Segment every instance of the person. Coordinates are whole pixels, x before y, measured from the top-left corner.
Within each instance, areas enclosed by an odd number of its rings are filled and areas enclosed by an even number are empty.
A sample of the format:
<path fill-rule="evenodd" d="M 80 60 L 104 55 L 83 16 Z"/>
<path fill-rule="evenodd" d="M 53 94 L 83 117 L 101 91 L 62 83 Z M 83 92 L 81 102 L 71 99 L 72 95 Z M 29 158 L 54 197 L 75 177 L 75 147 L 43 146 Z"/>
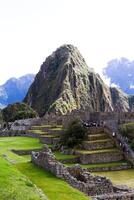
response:
<path fill-rule="evenodd" d="M 114 133 L 113 131 L 112 136 L 115 137 L 115 132 Z"/>

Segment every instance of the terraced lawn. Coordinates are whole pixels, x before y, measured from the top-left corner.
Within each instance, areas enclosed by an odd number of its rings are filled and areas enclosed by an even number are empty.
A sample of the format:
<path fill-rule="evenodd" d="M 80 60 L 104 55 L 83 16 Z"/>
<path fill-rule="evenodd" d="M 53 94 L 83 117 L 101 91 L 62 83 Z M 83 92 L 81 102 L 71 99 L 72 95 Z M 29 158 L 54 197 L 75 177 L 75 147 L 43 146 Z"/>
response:
<path fill-rule="evenodd" d="M 24 174 L 34 183 L 45 192 L 45 193 L 50 200 L 89 200 L 89 197 L 87 197 L 82 193 L 68 185 L 68 184 L 60 179 L 57 178 L 50 173 L 39 168 L 31 163 L 22 163 L 17 165 L 17 168 Z"/>
<path fill-rule="evenodd" d="M 36 129 L 38 130 L 33 129 L 35 130 L 28 130 L 29 133 L 42 134 L 48 134 L 48 133 L 41 130 Z"/>
<path fill-rule="evenodd" d="M 125 165 L 129 164 L 125 161 L 119 161 L 117 162 L 105 163 L 91 164 L 81 164 L 79 165 L 83 168 L 89 168 L 104 167 L 114 167 L 122 165 Z M 64 165 L 68 166 L 73 166 L 76 164 L 70 163 Z"/>
<path fill-rule="evenodd" d="M 99 153 L 112 152 L 121 152 L 116 148 L 109 148 L 109 149 L 95 150 L 76 150 L 77 153 L 82 154 L 94 154 L 97 153 L 95 154 Z"/>
<path fill-rule="evenodd" d="M 67 155 L 63 154 L 60 152 L 54 152 L 56 159 L 60 160 L 69 159 L 77 158 L 79 156 L 77 155 Z"/>
<path fill-rule="evenodd" d="M 11 150 L 13 149 L 18 150 L 23 150 L 21 149 L 26 150 L 37 149 L 41 149 L 43 146 L 43 144 L 39 143 L 39 140 L 35 138 L 19 137 L 1 137 L 0 140 L 0 157 L 3 157 L 3 155 L 5 159 L 9 161 L 9 162 L 14 164 L 20 162 L 26 162 L 28 161 L 27 157 L 23 157 L 19 156 L 18 155 L 13 153 Z"/>
<path fill-rule="evenodd" d="M 17 137 L 5 137 L 0 139 L 0 164 L 1 168 L 0 173 L 0 200 L 89 200 L 89 198 L 82 193 L 75 189 L 71 187 L 64 181 L 55 177 L 50 173 L 42 169 L 41 169 L 29 162 L 31 157 L 28 155 L 24 156 L 20 156 L 10 151 L 13 149 L 26 149 L 34 149 L 41 148 L 42 145 L 37 138 Z"/>

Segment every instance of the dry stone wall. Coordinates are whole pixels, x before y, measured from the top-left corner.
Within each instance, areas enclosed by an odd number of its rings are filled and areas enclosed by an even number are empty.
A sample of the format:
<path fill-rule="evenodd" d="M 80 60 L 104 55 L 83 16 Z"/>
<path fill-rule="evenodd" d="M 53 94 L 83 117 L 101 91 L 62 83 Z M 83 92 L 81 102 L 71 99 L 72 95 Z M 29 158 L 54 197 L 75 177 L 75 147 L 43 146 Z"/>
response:
<path fill-rule="evenodd" d="M 104 177 L 96 176 L 91 175 L 86 169 L 83 169 L 78 165 L 74 167 L 65 167 L 63 164 L 56 160 L 55 156 L 53 155 L 51 150 L 49 149 L 47 145 L 45 145 L 43 150 L 39 152 L 32 152 L 32 162 L 50 172 L 54 174 L 55 176 L 64 180 L 72 186 L 77 189 L 92 197 L 95 200 L 99 199 L 124 200 L 130 200 L 129 196 L 133 200 L 134 195 L 134 191 L 126 187 L 124 188 L 120 188 L 113 186 L 110 180 Z"/>

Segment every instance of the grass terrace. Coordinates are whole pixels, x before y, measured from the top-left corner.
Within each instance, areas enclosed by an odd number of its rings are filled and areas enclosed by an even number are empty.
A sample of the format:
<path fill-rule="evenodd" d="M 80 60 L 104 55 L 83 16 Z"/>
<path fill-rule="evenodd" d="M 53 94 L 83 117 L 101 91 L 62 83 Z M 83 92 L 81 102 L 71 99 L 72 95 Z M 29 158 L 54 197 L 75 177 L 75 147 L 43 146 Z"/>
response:
<path fill-rule="evenodd" d="M 54 152 L 54 154 L 57 160 L 63 160 L 76 158 L 79 156 L 75 155 L 67 155 L 60 152 Z"/>
<path fill-rule="evenodd" d="M 90 168 L 105 167 L 116 167 L 121 165 L 125 165 L 129 164 L 125 161 L 120 161 L 116 162 L 105 163 L 91 164 L 81 164 L 79 165 L 83 168 L 89 169 L 87 168 L 91 169 Z M 64 165 L 69 166 L 70 166 L 70 167 L 75 165 L 76 164 L 69 163 Z"/>
<path fill-rule="evenodd" d="M 76 150 L 75 152 L 78 154 L 96 154 L 110 152 L 121 152 L 116 148 L 110 148 L 112 149 L 108 148 L 110 149 L 95 150 L 90 151 L 86 150 Z"/>
<path fill-rule="evenodd" d="M 40 188 L 41 188 L 43 192 L 47 195 L 48 199 L 53 200 L 89 200 L 90 198 L 85 196 L 84 194 L 75 189 L 70 186 L 64 181 L 55 177 L 55 176 L 48 172 L 43 170 L 44 169 L 40 169 L 36 166 L 31 163 L 24 163 L 22 164 L 18 164 L 17 167 L 20 171 L 24 174 L 35 184 Z"/>
<path fill-rule="evenodd" d="M 26 150 L 33 149 L 42 148 L 42 145 L 37 138 L 19 137 L 5 137 L 0 139 L 0 164 L 1 168 L 0 173 L 0 200 L 62 200 L 60 199 L 69 200 L 89 200 L 90 198 L 86 196 L 82 193 L 68 185 L 65 181 L 57 178 L 48 172 L 43 169 L 39 168 L 30 162 L 31 158 L 30 155 L 20 156 L 14 153 L 10 150 L 14 149 L 17 150 L 21 150 L 25 149 Z"/>

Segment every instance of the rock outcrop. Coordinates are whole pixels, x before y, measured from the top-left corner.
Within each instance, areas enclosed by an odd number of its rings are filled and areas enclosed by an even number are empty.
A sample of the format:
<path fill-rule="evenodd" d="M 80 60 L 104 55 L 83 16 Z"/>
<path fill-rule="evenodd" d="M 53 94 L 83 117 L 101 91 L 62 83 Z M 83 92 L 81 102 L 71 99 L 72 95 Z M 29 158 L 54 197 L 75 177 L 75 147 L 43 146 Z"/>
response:
<path fill-rule="evenodd" d="M 129 107 L 128 100 L 126 96 L 121 97 L 120 93 L 115 95 L 116 92 L 108 87 L 103 81 L 98 74 L 95 73 L 92 69 L 88 67 L 84 59 L 80 53 L 77 48 L 71 45 L 64 45 L 59 48 L 51 55 L 50 55 L 42 65 L 39 71 L 24 100 L 27 103 L 38 112 L 41 117 L 46 113 L 54 112 L 53 113 L 65 114 L 74 110 L 86 110 L 87 108 L 92 112 L 96 111 L 100 111 L 104 112 L 113 111 L 115 103 L 113 102 L 117 102 L 120 97 L 120 103 L 122 111 L 128 111 Z"/>

